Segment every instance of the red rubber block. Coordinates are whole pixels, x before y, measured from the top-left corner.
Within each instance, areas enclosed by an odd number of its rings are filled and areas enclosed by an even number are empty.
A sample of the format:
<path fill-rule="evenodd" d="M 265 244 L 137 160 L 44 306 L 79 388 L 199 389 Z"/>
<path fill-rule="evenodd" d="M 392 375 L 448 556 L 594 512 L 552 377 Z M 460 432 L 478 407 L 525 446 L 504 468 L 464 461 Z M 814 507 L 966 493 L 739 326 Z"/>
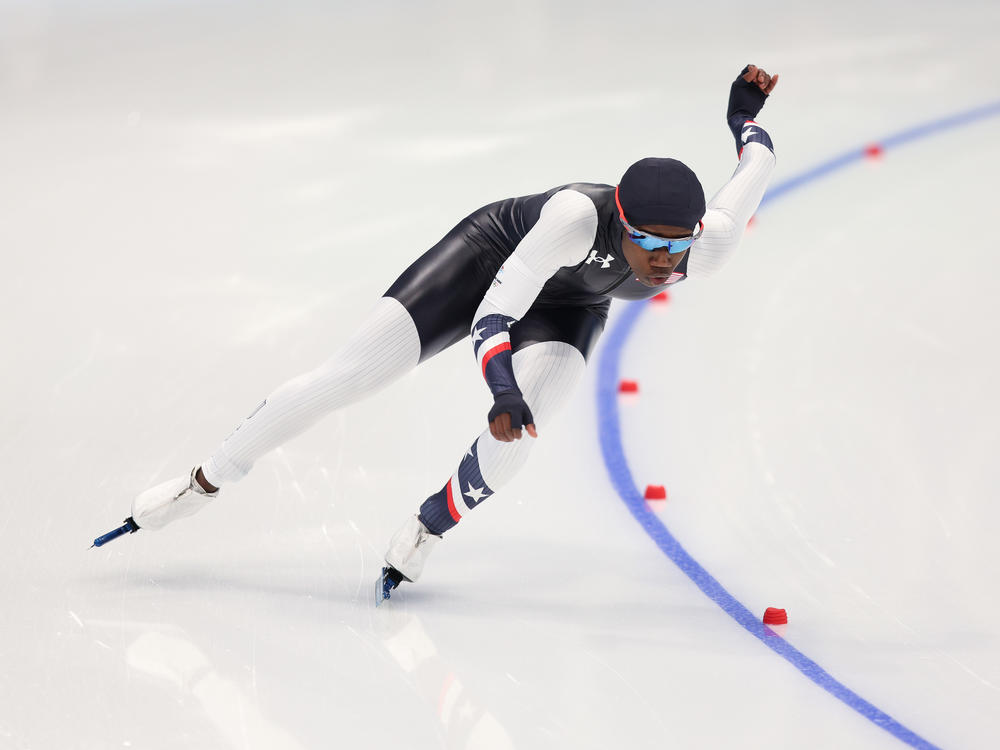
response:
<path fill-rule="evenodd" d="M 648 485 L 645 491 L 644 499 L 651 500 L 666 500 L 667 496 L 665 487 L 661 485 Z"/>
<path fill-rule="evenodd" d="M 865 156 L 870 159 L 879 159 L 883 154 L 884 150 L 882 146 L 876 142 L 865 147 Z"/>
<path fill-rule="evenodd" d="M 618 389 L 620 393 L 637 393 L 639 389 L 638 382 L 633 380 L 621 380 Z"/>
<path fill-rule="evenodd" d="M 763 623 L 767 625 L 784 625 L 788 622 L 786 610 L 772 607 L 768 607 L 765 612 L 763 618 Z"/>
<path fill-rule="evenodd" d="M 651 298 L 651 301 L 658 304 L 664 304 L 668 302 L 670 298 L 668 292 L 665 291 L 658 294 Z"/>

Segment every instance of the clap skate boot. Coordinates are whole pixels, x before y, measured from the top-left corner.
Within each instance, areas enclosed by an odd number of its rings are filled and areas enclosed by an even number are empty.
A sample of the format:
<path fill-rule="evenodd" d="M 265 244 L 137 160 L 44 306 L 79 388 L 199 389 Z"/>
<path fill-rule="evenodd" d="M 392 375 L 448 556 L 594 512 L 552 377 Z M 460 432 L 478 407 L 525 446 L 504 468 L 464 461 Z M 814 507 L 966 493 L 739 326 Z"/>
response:
<path fill-rule="evenodd" d="M 218 496 L 219 490 L 210 493 L 202 487 L 196 478 L 198 467 L 194 467 L 188 475 L 171 479 L 141 493 L 132 502 L 132 515 L 125 520 L 122 526 L 94 540 L 94 546 L 98 547 L 124 534 L 134 533 L 140 529 L 159 529 L 171 522 L 193 514 L 205 507 L 210 501 Z"/>
<path fill-rule="evenodd" d="M 391 541 L 385 557 L 386 566 L 382 570 L 381 578 L 376 583 L 376 605 L 389 598 L 392 592 L 402 581 L 415 582 L 420 576 L 427 558 L 442 536 L 432 534 L 422 522 L 418 515 L 414 515 L 396 532 Z"/>

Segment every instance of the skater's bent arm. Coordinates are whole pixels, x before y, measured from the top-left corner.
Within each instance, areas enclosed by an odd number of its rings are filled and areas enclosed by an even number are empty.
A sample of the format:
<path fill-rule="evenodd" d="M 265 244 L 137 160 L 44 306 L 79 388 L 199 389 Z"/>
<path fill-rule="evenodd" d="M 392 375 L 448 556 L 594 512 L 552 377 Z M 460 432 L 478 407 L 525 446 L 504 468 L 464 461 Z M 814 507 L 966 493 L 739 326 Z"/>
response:
<path fill-rule="evenodd" d="M 543 206 L 538 220 L 501 267 L 473 318 L 472 335 L 474 350 L 483 375 L 496 401 L 489 417 L 491 433 L 500 441 L 520 439 L 522 424 L 534 438 L 536 434 L 529 406 L 524 402 L 513 372 L 510 329 L 529 309 L 546 282 L 559 268 L 580 263 L 593 243 L 597 227 L 597 212 L 592 200 L 578 191 L 564 190 L 552 196 Z"/>

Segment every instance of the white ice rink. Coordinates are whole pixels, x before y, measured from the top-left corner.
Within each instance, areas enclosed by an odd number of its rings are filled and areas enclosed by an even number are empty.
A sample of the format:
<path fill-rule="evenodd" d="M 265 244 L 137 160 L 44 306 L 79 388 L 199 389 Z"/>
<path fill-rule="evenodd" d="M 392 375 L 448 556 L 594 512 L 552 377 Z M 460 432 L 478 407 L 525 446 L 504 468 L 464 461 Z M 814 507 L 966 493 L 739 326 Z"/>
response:
<path fill-rule="evenodd" d="M 649 505 L 693 558 L 758 619 L 769 605 L 788 610 L 787 643 L 913 735 L 867 719 L 741 627 L 671 562 L 626 509 L 602 457 L 597 406 L 599 348 L 571 406 L 541 432 L 528 468 L 440 543 L 422 578 L 376 611 L 370 592 L 390 533 L 451 475 L 491 404 L 469 345 L 458 344 L 381 395 L 343 411 L 269 457 L 198 517 L 89 550 L 90 541 L 128 516 L 132 495 L 197 463 L 276 385 L 326 359 L 410 261 L 478 205 L 576 180 L 614 183 L 629 163 L 646 155 L 678 156 L 694 168 L 711 195 L 736 167 L 724 114 L 730 80 L 749 61 L 782 75 L 761 116 L 779 155 L 774 185 L 886 135 L 999 100 L 998 2 L 791 3 L 515 2 L 0 2 L 0 535 L 0 749 L 625 748 L 810 748 L 1000 748 L 1000 480 L 1000 315 L 996 211 L 1000 116 L 927 135 L 792 190 L 762 208 L 737 257 L 719 277 L 674 288 L 669 304 L 646 307 L 621 351 L 621 375 L 640 381 L 640 396 L 620 403 L 622 444 L 636 485 L 665 484 L 670 499 Z"/>

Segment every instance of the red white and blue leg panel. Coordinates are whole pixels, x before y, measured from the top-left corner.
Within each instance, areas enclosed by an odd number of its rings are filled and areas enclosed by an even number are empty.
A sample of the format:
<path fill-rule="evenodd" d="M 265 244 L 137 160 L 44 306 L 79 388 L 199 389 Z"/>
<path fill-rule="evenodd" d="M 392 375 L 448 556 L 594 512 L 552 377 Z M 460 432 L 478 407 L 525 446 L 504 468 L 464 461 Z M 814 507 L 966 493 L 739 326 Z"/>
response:
<path fill-rule="evenodd" d="M 432 495 L 421 505 L 419 515 L 421 520 L 431 533 L 440 535 L 456 525 L 467 511 L 472 509 L 493 494 L 493 490 L 483 480 L 479 464 L 477 439 L 463 458 L 457 471 L 440 491 Z"/>

